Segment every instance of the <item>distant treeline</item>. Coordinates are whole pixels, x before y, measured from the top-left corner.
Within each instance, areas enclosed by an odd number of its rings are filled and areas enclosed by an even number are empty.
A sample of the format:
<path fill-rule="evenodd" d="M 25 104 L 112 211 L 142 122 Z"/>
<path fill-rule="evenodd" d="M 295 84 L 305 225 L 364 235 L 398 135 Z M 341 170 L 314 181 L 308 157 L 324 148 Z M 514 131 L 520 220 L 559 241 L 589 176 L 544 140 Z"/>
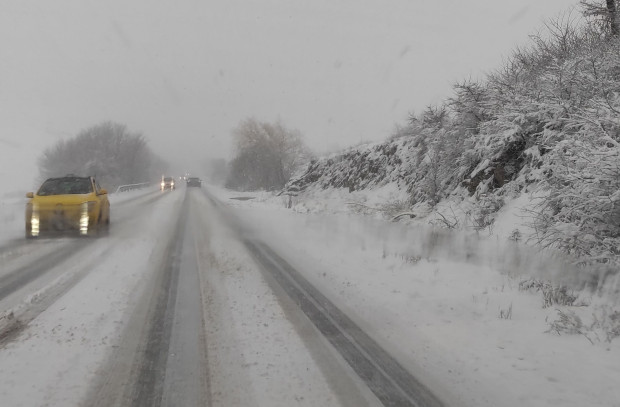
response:
<path fill-rule="evenodd" d="M 165 163 L 152 153 L 143 134 L 130 132 L 125 125 L 108 121 L 83 130 L 76 137 L 66 140 L 61 140 L 44 151 L 38 162 L 40 175 L 42 179 L 70 174 L 83 175 L 91 175 L 97 177 L 101 185 L 109 189 L 113 189 L 120 185 L 144 182 L 156 179 L 165 167 Z"/>

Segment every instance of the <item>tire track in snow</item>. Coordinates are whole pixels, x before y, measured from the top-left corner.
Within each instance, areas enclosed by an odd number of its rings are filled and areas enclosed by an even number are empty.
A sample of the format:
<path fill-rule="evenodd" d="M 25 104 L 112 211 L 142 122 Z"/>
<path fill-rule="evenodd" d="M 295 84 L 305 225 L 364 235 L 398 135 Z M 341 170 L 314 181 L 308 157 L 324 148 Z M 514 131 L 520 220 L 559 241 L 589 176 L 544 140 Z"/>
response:
<path fill-rule="evenodd" d="M 172 324 L 172 329 L 168 351 L 163 393 L 161 405 L 206 406 L 211 405 L 211 393 L 209 377 L 205 328 L 203 293 L 202 289 L 204 282 L 200 275 L 199 232 L 204 225 L 196 221 L 196 208 L 193 201 L 190 197 L 190 204 L 188 212 L 192 218 L 192 223 L 185 219 L 186 225 L 181 254 L 181 259 Z"/>
<path fill-rule="evenodd" d="M 164 254 L 164 261 L 158 275 L 159 281 L 150 306 L 145 346 L 139 352 L 131 394 L 128 398 L 131 406 L 190 405 L 208 405 L 208 386 L 206 370 L 206 348 L 204 342 L 204 331 L 202 309 L 202 302 L 194 242 L 189 240 L 194 238 L 195 233 L 189 222 L 190 204 L 190 197 L 186 194 L 180 210 L 180 215 L 174 232 Z"/>
<path fill-rule="evenodd" d="M 75 255 L 83 250 L 90 242 L 85 240 L 79 241 L 67 245 L 45 257 L 39 259 L 35 262 L 21 267 L 4 276 L 0 277 L 0 301 L 46 273 L 56 267 L 70 260 Z"/>
<path fill-rule="evenodd" d="M 13 255 L 21 248 L 25 246 L 25 242 L 23 238 L 18 239 L 13 239 L 8 241 L 4 244 L 0 246 L 0 259 L 3 259 L 7 257 L 11 257 Z"/>
<path fill-rule="evenodd" d="M 193 246 L 186 241 L 190 239 L 189 200 L 185 194 L 163 220 L 165 225 L 148 261 L 150 268 L 143 280 L 125 326 L 114 351 L 110 353 L 105 364 L 98 369 L 98 378 L 91 386 L 80 405 L 96 407 L 123 406 L 207 405 L 207 403 L 191 401 L 205 399 L 203 386 L 191 386 L 200 374 L 195 366 L 205 363 L 192 352 L 193 348 L 187 344 L 196 338 L 184 336 L 187 332 L 196 329 L 203 332 L 202 313 L 199 284 L 194 282 L 192 278 L 198 279 L 198 275 L 192 275 L 192 264 L 187 264 L 185 257 L 191 257 Z M 195 313 L 186 308 L 194 306 L 195 296 L 193 290 L 198 291 L 198 308 L 201 327 L 193 327 Z M 204 346 L 203 342 L 195 341 L 198 347 Z M 205 341 L 202 335 L 199 340 Z"/>
<path fill-rule="evenodd" d="M 179 276 L 181 255 L 183 246 L 183 239 L 187 222 L 188 199 L 186 195 L 182 204 L 180 217 L 177 223 L 175 231 L 165 251 L 165 261 L 160 270 L 161 282 L 153 298 L 154 302 L 151 309 L 150 325 L 147 332 L 146 344 L 142 351 L 137 365 L 138 371 L 134 386 L 132 390 L 131 401 L 131 406 L 160 406 L 163 397 L 166 366 L 171 337 Z"/>
<path fill-rule="evenodd" d="M 99 261 L 104 258 L 113 250 L 112 246 L 106 248 L 103 252 L 91 258 L 86 264 L 82 264 L 80 269 L 76 271 L 63 272 L 52 284 L 33 294 L 24 306 L 24 302 L 8 312 L 4 311 L 5 315 L 0 320 L 0 346 L 17 338 L 21 332 L 27 328 L 29 323 L 53 304 L 82 280 Z M 52 270 L 50 270 L 44 272 L 41 276 Z"/>
<path fill-rule="evenodd" d="M 443 406 L 442 402 L 425 386 L 405 369 L 349 318 L 316 289 L 298 272 L 289 264 L 264 244 L 244 238 L 244 243 L 265 272 L 270 273 L 281 286 L 342 356 L 382 403 L 386 406 L 401 407 L 436 407 Z"/>

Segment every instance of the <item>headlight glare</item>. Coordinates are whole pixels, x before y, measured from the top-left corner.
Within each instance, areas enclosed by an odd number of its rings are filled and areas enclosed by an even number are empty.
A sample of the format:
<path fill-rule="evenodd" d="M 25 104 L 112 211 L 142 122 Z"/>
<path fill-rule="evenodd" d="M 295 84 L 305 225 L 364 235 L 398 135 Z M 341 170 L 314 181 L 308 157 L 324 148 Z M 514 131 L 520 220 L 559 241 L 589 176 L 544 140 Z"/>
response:
<path fill-rule="evenodd" d="M 86 202 L 83 202 L 81 206 L 81 211 L 84 212 L 90 213 L 94 211 L 96 208 L 97 202 L 95 201 L 90 201 Z"/>
<path fill-rule="evenodd" d="M 31 226 L 31 236 L 35 237 L 39 235 L 40 227 L 39 218 L 37 213 L 33 213 L 30 220 Z"/>
<path fill-rule="evenodd" d="M 97 201 L 89 201 L 82 203 L 81 208 L 81 214 L 79 223 L 80 233 L 82 235 L 86 235 L 88 232 L 90 217 L 90 213 L 93 212 L 96 207 Z"/>

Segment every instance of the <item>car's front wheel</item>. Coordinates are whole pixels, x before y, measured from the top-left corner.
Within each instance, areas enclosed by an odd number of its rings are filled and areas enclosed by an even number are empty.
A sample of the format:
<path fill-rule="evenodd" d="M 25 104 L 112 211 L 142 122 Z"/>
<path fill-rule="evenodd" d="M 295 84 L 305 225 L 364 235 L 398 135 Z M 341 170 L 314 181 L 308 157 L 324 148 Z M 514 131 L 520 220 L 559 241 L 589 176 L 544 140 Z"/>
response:
<path fill-rule="evenodd" d="M 104 220 L 102 214 L 100 214 L 99 221 L 97 226 L 98 232 L 100 236 L 104 236 L 108 234 L 109 233 L 110 221 L 109 214 Z"/>

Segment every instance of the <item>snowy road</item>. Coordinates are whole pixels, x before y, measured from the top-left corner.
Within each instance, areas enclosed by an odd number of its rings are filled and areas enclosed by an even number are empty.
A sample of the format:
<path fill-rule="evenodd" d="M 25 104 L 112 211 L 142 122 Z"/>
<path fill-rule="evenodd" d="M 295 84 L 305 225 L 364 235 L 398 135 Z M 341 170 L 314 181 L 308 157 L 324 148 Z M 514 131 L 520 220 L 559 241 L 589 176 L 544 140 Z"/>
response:
<path fill-rule="evenodd" d="M 330 405 L 339 406 L 427 406 L 442 405 L 432 394 L 272 249 L 254 236 L 205 190 L 182 189 L 169 193 L 153 191 L 114 204 L 111 234 L 97 239 L 52 238 L 33 241 L 13 240 L 0 247 L 0 399 L 12 406 L 74 405 L 95 406 L 250 406 Z"/>
<path fill-rule="evenodd" d="M 131 405 L 236 406 L 325 406 L 440 405 L 433 393 L 447 406 L 618 406 L 618 342 L 596 341 L 596 330 L 582 335 L 557 335 L 549 331 L 549 321 L 556 319 L 559 307 L 542 308 L 541 293 L 520 289 L 520 281 L 554 265 L 523 248 L 494 239 L 473 239 L 467 234 L 438 235 L 431 229 L 378 221 L 365 216 L 316 214 L 287 210 L 274 196 L 251 197 L 211 187 L 198 189 L 136 191 L 112 196 L 112 224 L 108 236 L 86 239 L 59 237 L 26 241 L 23 237 L 23 200 L 6 199 L 2 207 L 0 242 L 0 404 L 10 406 L 127 406 Z M 592 306 L 561 307 L 584 317 L 614 308 L 614 298 L 581 296 Z M 514 313 L 509 319 L 500 317 L 507 309 Z"/>

